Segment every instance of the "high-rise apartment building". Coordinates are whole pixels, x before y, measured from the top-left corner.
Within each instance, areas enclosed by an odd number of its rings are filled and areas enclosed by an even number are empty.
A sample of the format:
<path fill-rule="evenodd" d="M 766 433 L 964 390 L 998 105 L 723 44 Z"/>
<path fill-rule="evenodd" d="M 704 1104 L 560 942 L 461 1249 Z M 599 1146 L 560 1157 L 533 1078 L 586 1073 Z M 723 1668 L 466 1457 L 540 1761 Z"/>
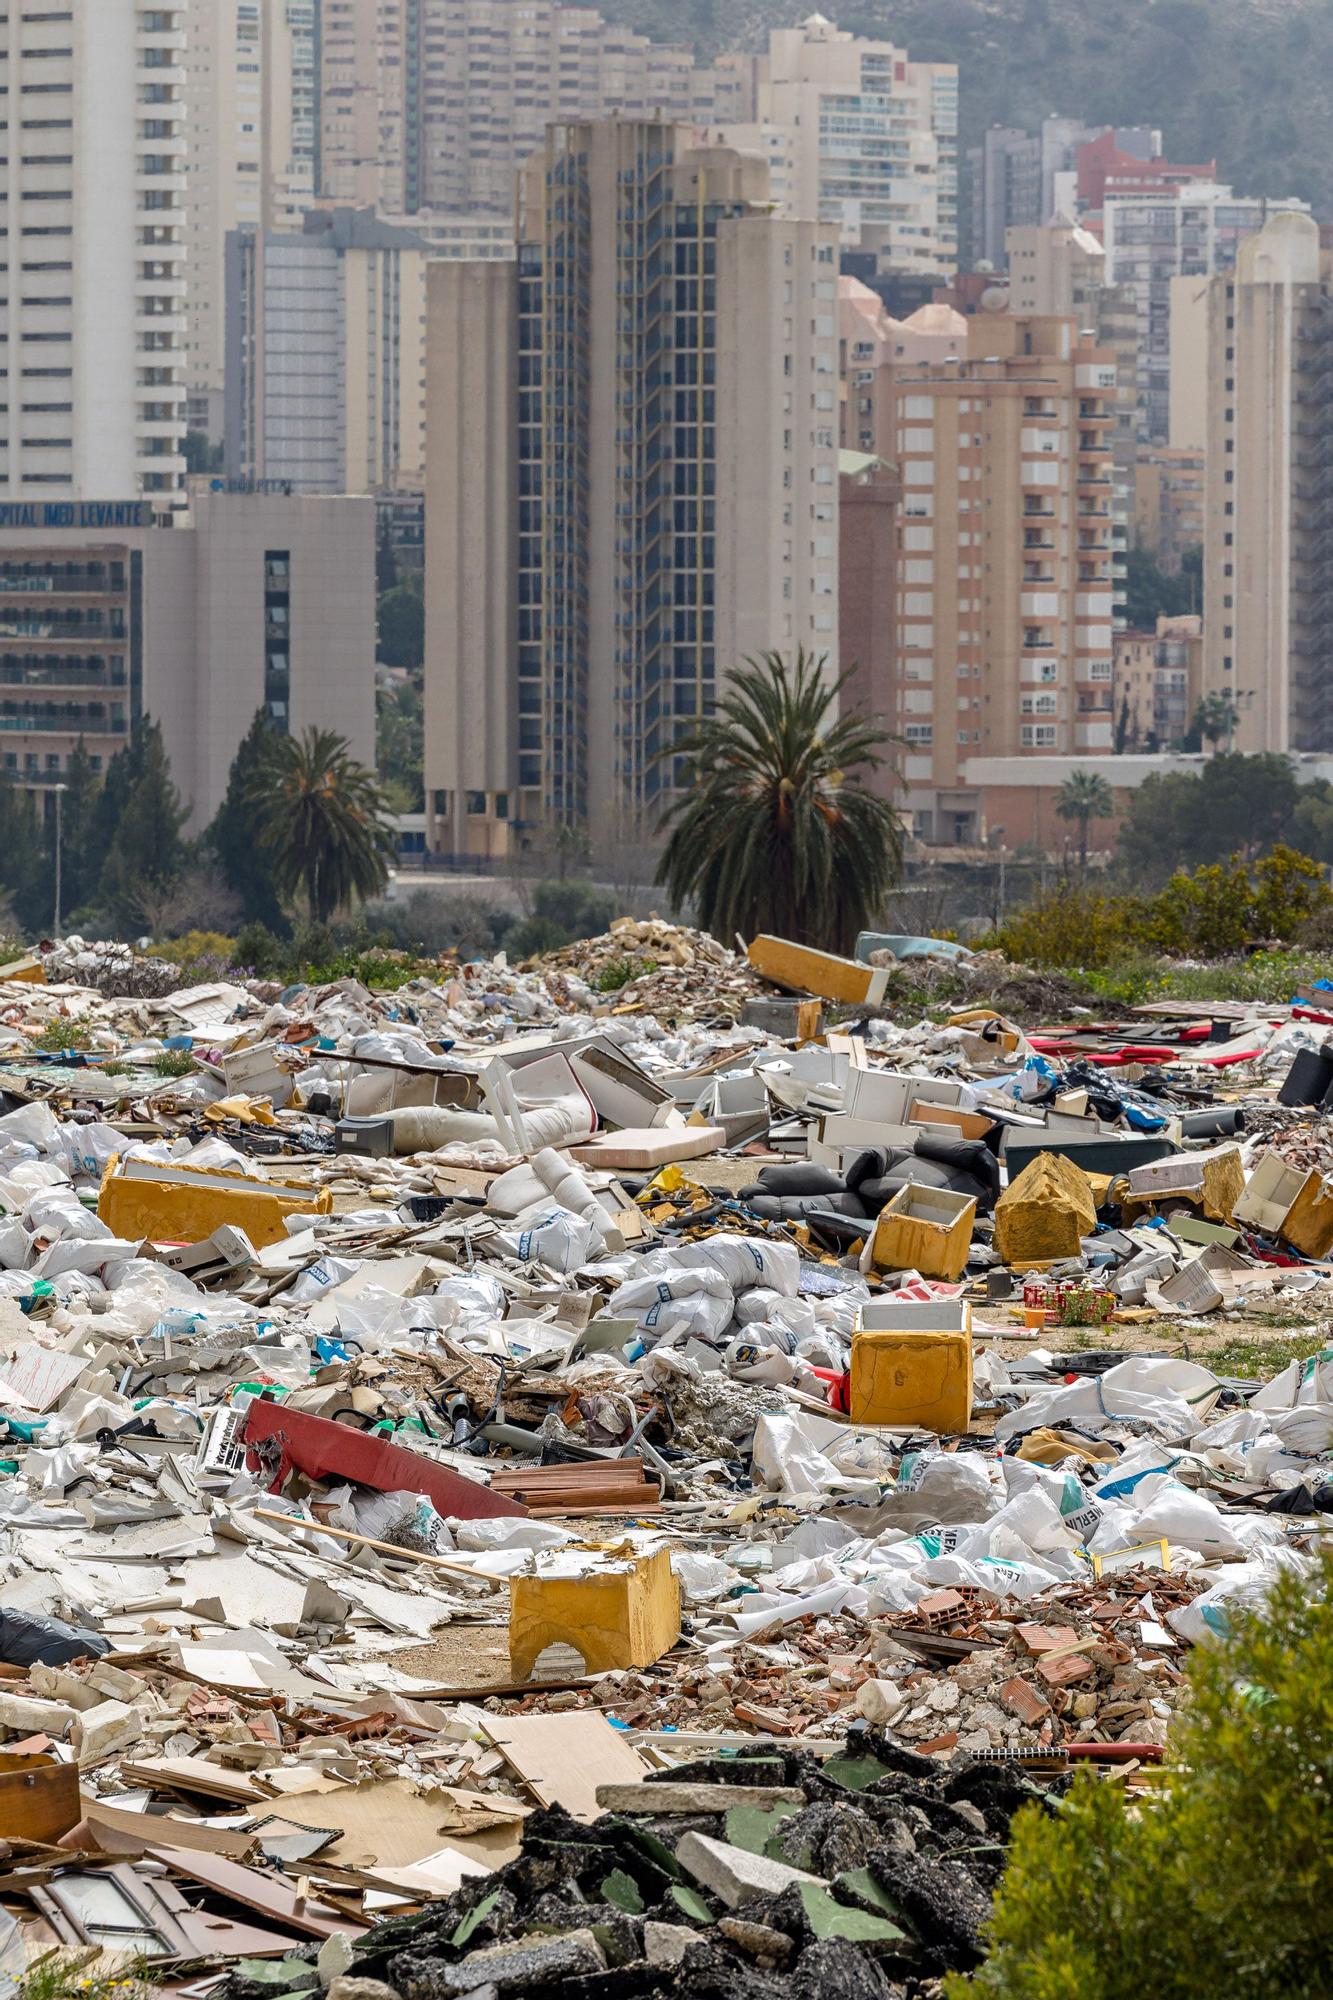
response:
<path fill-rule="evenodd" d="M 1184 555 L 1203 546 L 1205 527 L 1205 448 L 1167 447 L 1141 447 L 1137 458 L 1134 519 L 1137 541 L 1152 554 L 1159 566 L 1172 574 L 1180 571 Z"/>
<path fill-rule="evenodd" d="M 895 373 L 903 367 L 930 361 L 942 362 L 967 354 L 967 321 L 962 314 L 943 304 L 923 305 L 902 321 L 889 316 L 878 294 L 854 278 L 842 276 L 838 282 L 841 397 L 840 441 L 844 449 L 892 461 L 897 441 L 897 415 L 894 400 Z"/>
<path fill-rule="evenodd" d="M 225 377 L 225 247 L 233 230 L 297 229 L 315 197 L 314 84 L 315 0 L 187 0 L 186 94 L 187 176 L 184 210 L 188 267 L 187 352 L 190 426 L 217 440 L 222 436 Z"/>
<path fill-rule="evenodd" d="M 795 28 L 771 31 L 767 53 L 753 60 L 753 121 L 722 128 L 727 143 L 762 151 L 771 163 L 773 194 L 787 213 L 836 224 L 844 248 L 874 251 L 882 270 L 949 277 L 957 267 L 957 67 L 952 64 L 915 62 L 896 44 L 857 38 L 815 13 Z"/>
<path fill-rule="evenodd" d="M 1009 311 L 1021 316 L 1071 316 L 1080 330 L 1093 333 L 1097 345 L 1115 353 L 1117 373 L 1111 438 L 1115 476 L 1114 507 L 1118 545 L 1127 541 L 1126 527 L 1135 510 L 1138 412 L 1138 336 L 1137 301 L 1131 288 L 1108 283 L 1106 253 L 1100 240 L 1083 226 L 1061 218 L 1047 224 L 1014 228 L 1007 233 Z"/>
<path fill-rule="evenodd" d="M 1155 754 L 1174 747 L 1188 734 L 1202 689 L 1203 622 L 1199 614 L 1157 618 L 1155 631 L 1126 631 L 1116 634 L 1114 662 L 1115 750 L 1121 755 Z"/>
<path fill-rule="evenodd" d="M 165 525 L 151 502 L 73 503 L 61 508 L 0 505 L 0 702 L 0 766 L 9 780 L 50 799 L 80 741 L 100 773 L 147 714 L 161 723 L 173 773 L 196 829 L 209 823 L 225 793 L 230 763 L 258 708 L 265 707 L 277 729 L 299 731 L 314 723 L 347 736 L 357 756 L 373 762 L 375 506 L 368 498 L 305 499 L 204 491 Z"/>
<path fill-rule="evenodd" d="M 757 108 L 761 119 L 796 132 L 799 176 L 795 192 L 796 211 L 838 223 L 844 245 L 876 249 L 883 269 L 951 276 L 957 267 L 957 191 L 958 75 L 956 65 L 910 61 L 906 51 L 890 42 L 856 38 L 815 14 L 795 29 L 773 31 L 767 57 L 760 59 Z"/>
<path fill-rule="evenodd" d="M 554 826 L 583 826 L 599 842 L 649 839 L 679 777 L 670 745 L 712 707 L 731 664 L 767 648 L 837 655 L 837 229 L 772 213 L 763 162 L 720 147 L 692 148 L 682 128 L 648 120 L 555 126 L 526 183 L 516 263 L 439 261 L 430 265 L 426 597 L 426 775 L 429 845 L 452 854 L 495 855 Z"/>
<path fill-rule="evenodd" d="M 970 231 L 966 248 L 970 264 L 1004 268 L 1008 230 L 1051 223 L 1058 216 L 1072 217 L 1084 205 L 1081 184 L 1084 173 L 1096 173 L 1096 163 L 1115 160 L 1146 162 L 1160 153 L 1161 133 L 1149 128 L 1094 128 L 1072 119 L 1052 116 L 1044 120 L 1038 133 L 995 126 L 967 154 Z"/>
<path fill-rule="evenodd" d="M 227 238 L 226 466 L 230 479 L 283 485 L 298 493 L 368 493 L 421 482 L 424 475 L 425 430 L 426 242 L 411 232 L 389 226 L 369 212 L 321 208 L 307 213 L 302 232 L 238 230 Z"/>
<path fill-rule="evenodd" d="M 560 5 L 554 0 L 316 0 L 320 26 L 319 191 L 325 198 L 391 215 L 510 216 L 514 211 L 516 177 L 526 160 L 542 150 L 547 123 L 615 117 L 676 119 L 703 125 L 752 115 L 752 81 L 741 59 L 724 58 L 714 70 L 697 65 L 690 47 L 661 45 L 607 20 L 592 6 Z"/>
<path fill-rule="evenodd" d="M 316 188 L 319 195 L 342 206 L 375 208 L 384 213 L 403 213 L 407 205 L 404 188 L 408 90 L 418 81 L 416 35 L 425 0 L 315 0 L 318 101 Z"/>
<path fill-rule="evenodd" d="M 1227 185 L 1190 183 L 1149 195 L 1107 195 L 1103 211 L 1103 236 L 1111 285 L 1129 287 L 1134 295 L 1138 326 L 1139 374 L 1139 438 L 1158 445 L 1168 442 L 1170 426 L 1170 310 L 1172 277 L 1208 275 L 1233 268 L 1240 244 L 1277 212 L 1308 212 L 1308 204 L 1295 199 L 1238 198 Z"/>
<path fill-rule="evenodd" d="M 1077 147 L 1070 205 L 1089 228 L 1100 234 L 1107 197 L 1131 197 L 1141 199 L 1171 199 L 1194 183 L 1216 184 L 1216 160 L 1192 164 L 1174 163 L 1161 156 L 1161 133 L 1142 130 L 1124 133 L 1106 129 Z"/>
<path fill-rule="evenodd" d="M 969 149 L 967 160 L 969 177 L 970 227 L 967 246 L 969 266 L 986 265 L 996 270 L 1004 268 L 1007 233 L 1014 228 L 1036 226 L 1046 219 L 1042 190 L 1040 137 L 1020 129 L 994 126 L 986 131 L 980 146 Z"/>
<path fill-rule="evenodd" d="M 1308 751 L 1333 749 L 1333 272 L 1312 217 L 1281 213 L 1241 244 L 1235 270 L 1213 277 L 1208 296 L 1208 431 L 1206 453 L 1205 686 L 1233 703 L 1239 715 L 1234 747 L 1246 751 Z"/>
<path fill-rule="evenodd" d="M 185 275 L 182 209 L 184 182 L 184 7 L 137 0 L 68 0 L 59 8 L 0 0 L 0 83 L 7 115 L 3 176 L 7 254 L 0 305 L 1 367 L 7 414 L 0 432 L 0 498 L 45 500 L 146 498 L 166 510 L 180 503 L 185 475 Z"/>
<path fill-rule="evenodd" d="M 923 838 L 968 842 L 980 833 L 980 801 L 966 778 L 969 758 L 1107 750 L 1112 747 L 1113 485 L 1110 433 L 1114 418 L 1115 359 L 1067 319 L 994 314 L 969 318 L 967 358 L 962 362 L 904 370 L 895 383 L 898 420 L 896 459 L 902 483 L 898 599 L 898 711 L 892 725 L 905 744 L 906 803 Z"/>

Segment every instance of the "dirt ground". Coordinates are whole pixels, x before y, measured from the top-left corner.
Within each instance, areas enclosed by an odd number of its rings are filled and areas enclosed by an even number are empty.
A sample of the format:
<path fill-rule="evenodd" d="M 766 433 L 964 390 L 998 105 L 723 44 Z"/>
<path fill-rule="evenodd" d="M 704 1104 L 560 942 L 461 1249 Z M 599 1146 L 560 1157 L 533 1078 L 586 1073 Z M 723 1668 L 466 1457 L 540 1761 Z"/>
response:
<path fill-rule="evenodd" d="M 1051 1326 L 1038 1333 L 1002 1328 L 1021 1317 L 1021 1312 L 985 1305 L 974 1314 L 974 1332 L 979 1335 L 991 1325 L 997 1328 L 994 1344 L 1006 1359 L 1018 1358 L 1038 1346 L 1055 1353 L 1077 1353 L 1100 1349 L 1177 1356 L 1195 1361 L 1221 1375 L 1259 1380 L 1275 1374 L 1293 1358 L 1307 1358 L 1333 1343 L 1333 1313 L 1325 1317 L 1308 1304 L 1298 1308 L 1274 1309 L 1230 1316 L 1220 1313 L 1203 1320 L 1148 1314 L 1133 1318 L 1116 1318 L 1104 1328 Z"/>

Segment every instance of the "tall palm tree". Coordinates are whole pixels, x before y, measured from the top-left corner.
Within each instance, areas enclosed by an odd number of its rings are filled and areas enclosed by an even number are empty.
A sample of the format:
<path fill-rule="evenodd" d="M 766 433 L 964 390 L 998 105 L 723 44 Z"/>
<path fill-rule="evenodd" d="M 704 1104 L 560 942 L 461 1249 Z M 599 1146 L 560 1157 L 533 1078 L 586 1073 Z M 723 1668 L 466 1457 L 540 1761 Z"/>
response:
<path fill-rule="evenodd" d="M 346 738 L 312 726 L 300 740 L 275 734 L 265 750 L 246 795 L 258 844 L 270 859 L 277 888 L 287 896 L 304 889 L 313 920 L 326 923 L 341 906 L 382 893 L 395 850 L 392 831 L 386 822 L 384 797 L 372 772 L 350 756 Z"/>
<path fill-rule="evenodd" d="M 1078 821 L 1080 830 L 1080 869 L 1086 873 L 1088 848 L 1089 822 L 1094 818 L 1104 819 L 1114 816 L 1115 806 L 1112 790 L 1103 775 L 1076 769 L 1063 784 L 1056 795 L 1055 808 L 1057 815 L 1065 821 Z"/>
<path fill-rule="evenodd" d="M 898 813 L 851 772 L 879 768 L 889 737 L 872 722 L 855 715 L 834 719 L 835 703 L 844 683 L 824 677 L 825 661 L 800 651 L 790 669 L 777 652 L 748 660 L 727 679 L 715 713 L 658 753 L 660 758 L 686 757 L 693 767 L 693 784 L 667 810 L 659 824 L 672 829 L 656 876 L 678 906 L 693 899 L 701 925 L 723 939 L 767 932 L 832 950 L 849 950 L 858 931 L 879 914 L 901 871 L 902 835 Z"/>

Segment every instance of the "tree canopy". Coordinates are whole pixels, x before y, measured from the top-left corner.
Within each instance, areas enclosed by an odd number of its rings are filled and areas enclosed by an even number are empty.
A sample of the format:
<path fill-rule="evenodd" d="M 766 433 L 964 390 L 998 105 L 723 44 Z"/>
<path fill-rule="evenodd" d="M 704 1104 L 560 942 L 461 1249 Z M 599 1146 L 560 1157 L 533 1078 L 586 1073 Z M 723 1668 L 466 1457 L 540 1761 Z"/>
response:
<path fill-rule="evenodd" d="M 855 715 L 832 719 L 842 685 L 825 676 L 824 661 L 800 652 L 790 668 L 776 652 L 744 662 L 724 683 L 715 710 L 660 754 L 689 761 L 694 781 L 667 810 L 662 823 L 671 830 L 657 877 L 679 907 L 693 901 L 701 924 L 722 939 L 768 932 L 835 950 L 850 950 L 858 931 L 879 915 L 901 872 L 902 836 L 897 812 L 856 774 L 879 768 L 889 739 L 874 723 Z"/>
<path fill-rule="evenodd" d="M 244 793 L 251 814 L 255 837 L 272 865 L 274 883 L 283 895 L 305 894 L 313 921 L 326 922 L 341 908 L 383 892 L 395 851 L 394 835 L 387 822 L 384 797 L 373 774 L 351 756 L 345 737 L 311 726 L 300 739 L 274 735 Z"/>

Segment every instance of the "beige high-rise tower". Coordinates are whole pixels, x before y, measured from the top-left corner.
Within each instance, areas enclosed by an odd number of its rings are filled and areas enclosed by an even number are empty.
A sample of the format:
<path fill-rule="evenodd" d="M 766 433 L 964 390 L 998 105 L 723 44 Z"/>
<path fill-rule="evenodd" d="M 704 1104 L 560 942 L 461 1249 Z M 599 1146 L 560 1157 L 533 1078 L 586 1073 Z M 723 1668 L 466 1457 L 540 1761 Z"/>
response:
<path fill-rule="evenodd" d="M 0 0 L 0 84 L 10 124 L 3 186 L 9 243 L 0 310 L 7 423 L 0 449 L 0 497 L 54 501 L 144 498 L 165 509 L 183 500 L 185 268 L 181 210 L 185 185 L 184 9 L 165 0 L 67 0 L 60 10 L 35 8 L 28 0 Z"/>
<path fill-rule="evenodd" d="M 1111 429 L 1114 413 L 1115 359 L 1068 319 L 979 314 L 969 320 L 966 361 L 901 370 L 896 379 L 897 461 L 902 483 L 898 577 L 898 713 L 892 725 L 906 743 L 907 804 L 922 837 L 947 843 L 978 838 L 981 807 L 965 771 L 971 757 L 1111 750 L 1114 598 Z"/>
<path fill-rule="evenodd" d="M 188 146 L 184 215 L 189 279 L 186 344 L 191 428 L 221 439 L 225 382 L 225 244 L 231 230 L 296 229 L 315 196 L 314 92 L 315 0 L 188 0 L 185 97 Z"/>
<path fill-rule="evenodd" d="M 426 774 L 429 844 L 439 852 L 497 856 L 569 824 L 603 844 L 649 840 L 678 779 L 669 747 L 714 705 L 729 667 L 748 653 L 804 647 L 835 658 L 837 638 L 837 230 L 773 215 L 764 163 L 723 148 L 693 150 L 682 128 L 644 120 L 553 127 L 543 163 L 529 175 L 516 263 L 437 262 L 430 266 L 426 598 Z"/>
<path fill-rule="evenodd" d="M 753 81 L 753 123 L 722 127 L 727 142 L 764 151 L 774 163 L 774 193 L 789 214 L 814 217 L 836 224 L 845 246 L 876 252 L 881 270 L 951 277 L 957 266 L 957 150 L 958 74 L 956 64 L 913 61 L 893 42 L 855 37 L 816 12 L 795 27 L 773 30 L 766 54 L 749 59 Z"/>
<path fill-rule="evenodd" d="M 1333 271 L 1312 217 L 1278 214 L 1240 246 L 1235 270 L 1213 277 L 1208 291 L 1208 423 L 1205 494 L 1205 690 L 1226 698 L 1237 714 L 1233 746 L 1246 752 L 1333 750 L 1333 411 Z"/>
<path fill-rule="evenodd" d="M 412 232 L 383 223 L 370 211 L 319 208 L 307 214 L 302 231 L 234 231 L 227 240 L 227 317 L 226 467 L 229 477 L 288 486 L 297 493 L 356 494 L 420 484 L 424 469 L 427 244 Z"/>

